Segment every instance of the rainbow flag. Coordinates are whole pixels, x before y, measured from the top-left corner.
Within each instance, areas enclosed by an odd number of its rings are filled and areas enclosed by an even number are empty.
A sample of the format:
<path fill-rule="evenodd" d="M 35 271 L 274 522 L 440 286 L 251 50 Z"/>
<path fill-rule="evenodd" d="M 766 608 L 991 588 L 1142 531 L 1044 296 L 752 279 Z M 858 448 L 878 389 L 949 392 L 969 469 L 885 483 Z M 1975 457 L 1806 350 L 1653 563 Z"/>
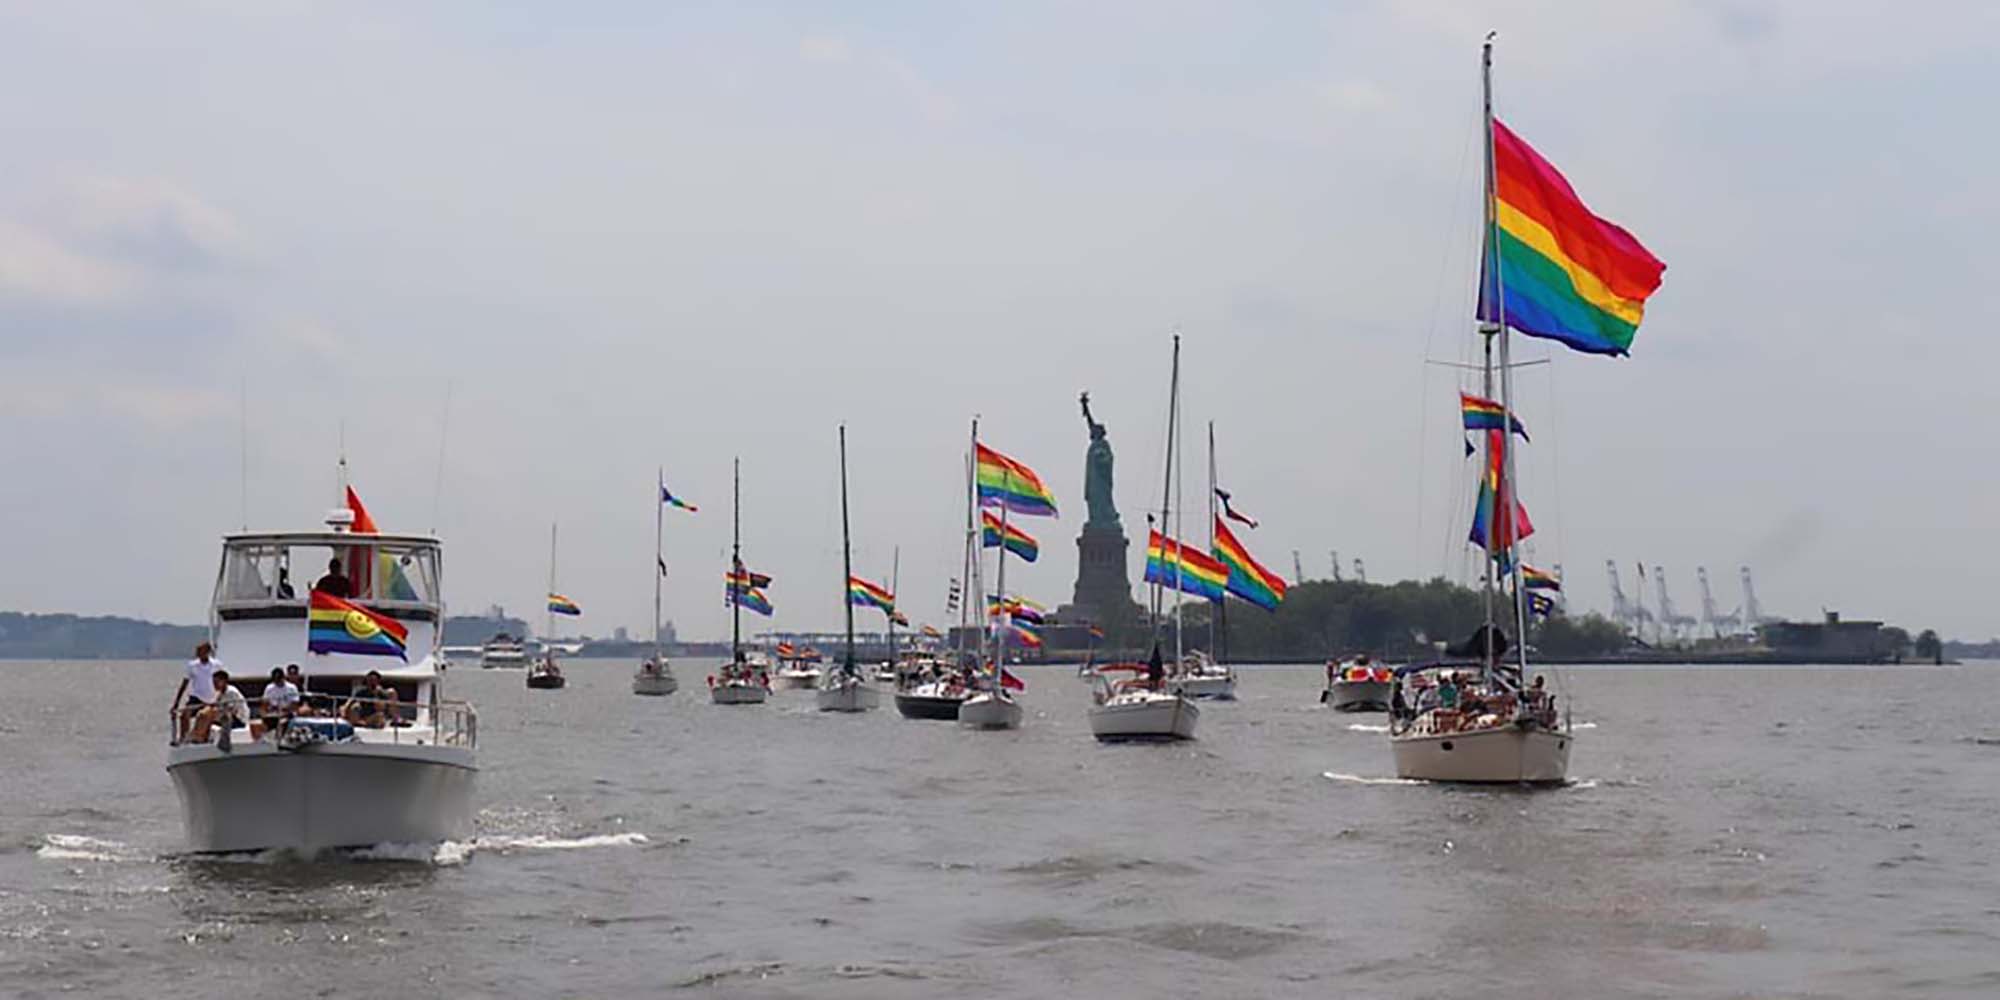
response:
<path fill-rule="evenodd" d="M 1496 225 L 1483 259 L 1478 318 L 1489 322 L 1500 321 L 1525 334 L 1557 340 L 1581 352 L 1626 355 L 1643 317 L 1645 301 L 1660 285 L 1665 266 L 1624 229 L 1590 212 L 1562 174 L 1498 120 L 1492 122 Z M 1496 291 L 1504 292 L 1504 301 L 1496 310 Z"/>
<path fill-rule="evenodd" d="M 762 591 L 755 588 L 732 589 L 725 594 L 725 605 L 732 604 L 767 617 L 774 613 L 773 607 Z"/>
<path fill-rule="evenodd" d="M 1149 532 L 1146 568 L 1144 578 L 1147 582 L 1160 583 L 1189 594 L 1214 600 L 1221 600 L 1227 591 L 1229 571 L 1221 562 L 1197 550 L 1185 547 L 1182 543 L 1165 537 L 1156 529 Z"/>
<path fill-rule="evenodd" d="M 579 616 L 581 612 L 580 607 L 571 599 L 561 594 L 552 592 L 548 596 L 547 607 L 549 611 L 558 614 L 570 616 Z"/>
<path fill-rule="evenodd" d="M 757 589 L 770 586 L 773 579 L 768 575 L 752 572 L 738 565 L 736 571 L 725 574 L 726 583 L 731 587 L 738 589 Z"/>
<path fill-rule="evenodd" d="M 1032 625 L 1017 619 L 1008 626 L 1011 630 L 1010 635 L 1012 640 L 1024 648 L 1037 649 L 1043 647 L 1043 640 L 1038 630 Z"/>
<path fill-rule="evenodd" d="M 935 639 L 942 638 L 943 634 L 938 629 L 931 625 L 927 624 L 920 628 L 920 633 L 926 637 Z"/>
<path fill-rule="evenodd" d="M 690 513 L 695 513 L 699 510 L 696 505 L 687 502 L 673 495 L 662 481 L 659 485 L 660 502 L 669 506 L 684 510 Z"/>
<path fill-rule="evenodd" d="M 308 622 L 307 651 L 316 654 L 342 653 L 356 655 L 395 656 L 406 661 L 407 628 L 393 619 L 341 598 L 314 590 L 310 595 Z"/>
<path fill-rule="evenodd" d="M 1562 587 L 1559 578 L 1544 570 L 1522 563 L 1521 568 L 1521 578 L 1524 589 L 1542 589 L 1560 591 Z"/>
<path fill-rule="evenodd" d="M 1487 432 L 1487 464 L 1480 481 L 1480 490 L 1469 538 L 1471 542 L 1484 548 L 1496 559 L 1504 559 L 1510 545 L 1529 536 L 1534 530 L 1524 506 L 1511 496 L 1501 497 L 1502 470 L 1505 458 L 1506 436 L 1496 429 Z M 1495 512 L 1511 507 L 1514 512 L 1511 535 L 1504 525 L 1509 519 L 1501 518 L 1502 530 L 1494 532 Z"/>
<path fill-rule="evenodd" d="M 988 615 L 995 617 L 1007 616 L 1015 620 L 1035 624 L 1043 624 L 1046 615 L 1047 608 L 1031 600 L 1017 596 L 1004 598 L 998 595 L 988 595 Z"/>
<path fill-rule="evenodd" d="M 1463 429 L 1467 431 L 1500 429 L 1504 423 L 1510 424 L 1514 433 L 1519 435 L 1525 441 L 1530 438 L 1518 418 L 1506 414 L 1502 406 L 1497 402 L 1461 392 L 1461 408 Z"/>
<path fill-rule="evenodd" d="M 982 548 L 998 548 L 1004 546 L 1007 551 L 1028 562 L 1036 561 L 1039 550 L 1038 542 L 1011 522 L 1003 523 L 1001 519 L 990 512 L 982 511 Z"/>
<path fill-rule="evenodd" d="M 895 609 L 895 599 L 893 594 L 886 588 L 857 576 L 850 576 L 848 578 L 849 604 L 861 607 L 873 607 L 892 614 Z"/>
<path fill-rule="evenodd" d="M 1257 563 L 1229 530 L 1222 515 L 1215 517 L 1213 551 L 1218 560 L 1227 567 L 1228 574 L 1226 586 L 1229 592 L 1268 611 L 1274 610 L 1285 597 L 1287 585 L 1283 579 Z"/>
<path fill-rule="evenodd" d="M 1095 624 L 1089 624 L 1087 628 L 1088 633 L 1093 640 L 1102 640 L 1106 637 L 1102 628 Z"/>
<path fill-rule="evenodd" d="M 1013 513 L 1034 516 L 1057 516 L 1057 507 L 1052 494 L 1033 471 L 1019 462 L 981 444 L 975 444 L 977 492 L 981 506 L 1003 506 Z"/>

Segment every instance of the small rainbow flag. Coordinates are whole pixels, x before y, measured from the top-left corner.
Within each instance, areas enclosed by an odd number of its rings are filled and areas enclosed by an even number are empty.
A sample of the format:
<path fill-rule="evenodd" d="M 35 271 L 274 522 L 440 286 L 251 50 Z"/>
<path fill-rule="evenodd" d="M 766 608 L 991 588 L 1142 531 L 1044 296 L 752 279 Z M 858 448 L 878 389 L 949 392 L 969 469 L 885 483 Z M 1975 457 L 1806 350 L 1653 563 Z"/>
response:
<path fill-rule="evenodd" d="M 1482 260 L 1482 283 L 1477 316 L 1483 320 L 1501 322 L 1527 335 L 1555 339 L 1580 352 L 1626 355 L 1643 317 L 1645 302 L 1660 285 L 1665 266 L 1623 228 L 1590 212 L 1562 174 L 1498 120 L 1492 122 L 1492 165 L 1495 187 L 1495 226 Z"/>
<path fill-rule="evenodd" d="M 848 580 L 849 603 L 855 606 L 876 608 L 889 613 L 895 612 L 895 599 L 893 594 L 886 588 L 860 577 L 849 575 Z"/>
<path fill-rule="evenodd" d="M 1501 489 L 1505 450 L 1508 446 L 1505 435 L 1495 429 L 1487 432 L 1487 464 L 1480 481 L 1480 489 L 1469 538 L 1472 543 L 1486 549 L 1492 558 L 1504 560 L 1512 544 L 1528 537 L 1535 531 L 1524 506 L 1511 493 L 1503 498 Z M 1497 511 L 1512 508 L 1513 518 L 1497 518 L 1499 530 L 1494 530 Z"/>
<path fill-rule="evenodd" d="M 1498 402 L 1461 392 L 1461 409 L 1463 429 L 1467 431 L 1484 430 L 1499 430 L 1506 423 L 1511 424 L 1514 433 L 1519 435 L 1524 441 L 1529 440 L 1527 432 L 1517 417 L 1511 417 Z"/>
<path fill-rule="evenodd" d="M 726 583 L 733 588 L 742 589 L 756 589 L 771 586 L 772 578 L 768 575 L 748 571 L 739 566 L 735 572 L 725 574 Z"/>
<path fill-rule="evenodd" d="M 1560 578 L 1544 570 L 1523 563 L 1521 566 L 1522 584 L 1525 589 L 1540 589 L 1560 591 L 1562 587 Z"/>
<path fill-rule="evenodd" d="M 580 607 L 572 600 L 564 595 L 552 592 L 548 596 L 547 607 L 549 611 L 558 614 L 570 616 L 579 616 L 581 612 Z"/>
<path fill-rule="evenodd" d="M 1090 624 L 1087 628 L 1088 633 L 1091 638 L 1095 640 L 1103 640 L 1105 637 L 1105 632 L 1101 627 L 1095 624 Z"/>
<path fill-rule="evenodd" d="M 310 593 L 307 652 L 318 654 L 341 653 L 357 655 L 395 656 L 406 661 L 407 628 L 395 620 L 346 600 L 320 591 Z"/>
<path fill-rule="evenodd" d="M 730 590 L 725 596 L 726 605 L 732 603 L 740 607 L 768 617 L 774 613 L 773 607 L 762 591 L 755 588 L 747 588 L 740 590 Z"/>
<path fill-rule="evenodd" d="M 1188 594 L 1213 600 L 1221 600 L 1226 593 L 1229 576 L 1228 568 L 1214 558 L 1166 537 L 1156 530 L 1149 531 L 1147 560 L 1144 578 L 1147 582 L 1160 583 Z"/>
<path fill-rule="evenodd" d="M 664 504 L 693 513 L 698 512 L 698 507 L 673 495 L 662 481 L 659 485 L 660 501 Z"/>
<path fill-rule="evenodd" d="M 1010 626 L 1012 639 L 1024 648 L 1038 649 L 1043 646 L 1043 640 L 1038 630 L 1032 625 L 1016 619 Z"/>
<path fill-rule="evenodd" d="M 1038 542 L 1011 522 L 1003 524 L 1002 519 L 987 511 L 982 511 L 982 548 L 998 548 L 1004 546 L 1007 551 L 1028 562 L 1037 561 L 1039 550 Z"/>
<path fill-rule="evenodd" d="M 1215 517 L 1213 549 L 1215 555 L 1228 569 L 1227 591 L 1268 611 L 1273 611 L 1285 597 L 1287 586 L 1283 579 L 1256 562 L 1228 528 L 1222 516 Z"/>
<path fill-rule="evenodd" d="M 975 444 L 977 492 L 981 506 L 1003 506 L 1013 513 L 1034 516 L 1057 516 L 1055 499 L 1036 473 L 1023 464 L 981 444 Z"/>

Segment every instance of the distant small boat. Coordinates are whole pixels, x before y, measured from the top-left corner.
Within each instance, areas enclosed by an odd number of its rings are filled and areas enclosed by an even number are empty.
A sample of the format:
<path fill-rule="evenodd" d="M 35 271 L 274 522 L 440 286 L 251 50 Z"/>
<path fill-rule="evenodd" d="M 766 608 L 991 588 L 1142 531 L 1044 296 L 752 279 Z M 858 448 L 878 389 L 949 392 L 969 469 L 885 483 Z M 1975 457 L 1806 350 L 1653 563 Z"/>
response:
<path fill-rule="evenodd" d="M 518 669 L 528 665 L 528 657 L 524 646 L 520 640 L 506 633 L 502 633 L 495 636 L 479 648 L 481 669 Z"/>
<path fill-rule="evenodd" d="M 1200 712 L 1195 702 L 1183 695 L 1156 689 L 1143 677 L 1118 677 L 1122 671 L 1143 671 L 1150 669 L 1142 665 L 1110 665 L 1099 669 L 1096 676 L 1097 686 L 1089 718 L 1093 736 L 1101 742 L 1186 740 L 1193 739 Z"/>
<path fill-rule="evenodd" d="M 635 695 L 658 696 L 673 694 L 678 690 L 678 681 L 669 665 L 663 656 L 642 661 L 632 679 L 632 690 Z"/>
<path fill-rule="evenodd" d="M 1326 667 L 1328 681 L 1321 694 L 1321 702 L 1339 711 L 1354 712 L 1381 712 L 1389 710 L 1394 678 L 1393 670 L 1386 666 L 1373 664 L 1364 656 L 1348 661 L 1330 660 Z"/>
<path fill-rule="evenodd" d="M 731 598 L 730 603 L 732 615 L 731 660 L 707 678 L 712 703 L 719 705 L 763 704 L 769 696 L 770 660 L 762 652 L 745 650 L 741 641 L 741 601 Z M 732 556 L 730 577 L 732 588 L 738 575 L 748 577 L 741 556 L 740 459 L 733 466 L 732 493 Z"/>
<path fill-rule="evenodd" d="M 654 586 L 653 619 L 654 653 L 637 667 L 632 682 L 632 694 L 644 696 L 662 696 L 672 694 L 678 690 L 678 681 L 660 643 L 662 587 L 667 565 L 663 553 L 663 519 L 669 496 L 664 480 L 664 468 L 657 471 L 657 486 L 653 500 L 656 518 L 656 570 L 652 573 Z"/>
<path fill-rule="evenodd" d="M 939 721 L 957 721 L 961 706 L 971 694 L 960 679 L 953 678 L 919 683 L 895 692 L 894 699 L 897 710 L 903 718 Z"/>
<path fill-rule="evenodd" d="M 1203 651 L 1195 650 L 1184 655 L 1179 670 L 1169 676 L 1168 687 L 1170 691 L 1193 699 L 1234 701 L 1236 697 L 1236 676 L 1232 668 L 1216 662 Z"/>
<path fill-rule="evenodd" d="M 817 708 L 823 712 L 860 713 L 879 707 L 880 694 L 862 674 L 856 663 L 854 635 L 855 578 L 852 571 L 844 423 L 839 430 L 840 480 L 844 579 L 842 593 L 845 612 L 845 637 L 841 664 L 819 677 L 815 696 Z"/>
<path fill-rule="evenodd" d="M 540 690 L 561 689 L 566 686 L 566 679 L 550 652 L 529 669 L 525 681 L 527 688 Z"/>

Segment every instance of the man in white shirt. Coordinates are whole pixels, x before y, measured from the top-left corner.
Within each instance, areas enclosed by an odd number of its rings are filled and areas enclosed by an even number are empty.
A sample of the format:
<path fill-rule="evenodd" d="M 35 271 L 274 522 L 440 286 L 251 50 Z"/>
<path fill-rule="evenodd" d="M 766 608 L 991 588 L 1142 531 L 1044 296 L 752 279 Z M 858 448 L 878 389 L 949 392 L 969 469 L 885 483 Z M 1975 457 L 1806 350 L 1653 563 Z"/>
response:
<path fill-rule="evenodd" d="M 296 713 L 301 693 L 288 680 L 284 669 L 274 667 L 260 697 L 260 716 L 267 732 L 276 731 L 288 719 Z"/>
<path fill-rule="evenodd" d="M 214 674 L 222 668 L 221 662 L 212 658 L 213 646 L 205 641 L 198 644 L 194 652 L 195 658 L 187 662 L 184 669 L 184 676 L 172 701 L 179 725 L 179 732 L 184 735 L 187 725 L 192 716 L 215 699 Z M 189 700 L 183 704 L 183 696 L 188 696 Z"/>
<path fill-rule="evenodd" d="M 229 748 L 229 733 L 239 725 L 247 724 L 249 716 L 248 703 L 241 691 L 230 684 L 227 670 L 217 669 L 213 674 L 215 697 L 213 703 L 200 709 L 195 716 L 193 728 L 190 737 L 194 743 L 208 742 L 211 727 L 220 724 L 222 737 L 217 742 L 226 753 Z"/>

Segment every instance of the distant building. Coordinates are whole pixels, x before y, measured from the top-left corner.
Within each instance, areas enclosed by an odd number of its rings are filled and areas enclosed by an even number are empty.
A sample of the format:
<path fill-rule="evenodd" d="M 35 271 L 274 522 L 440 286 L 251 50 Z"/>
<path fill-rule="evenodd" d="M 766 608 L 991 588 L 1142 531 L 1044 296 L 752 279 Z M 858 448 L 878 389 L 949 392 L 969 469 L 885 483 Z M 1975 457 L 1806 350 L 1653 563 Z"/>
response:
<path fill-rule="evenodd" d="M 623 626 L 619 626 L 614 629 L 613 637 L 614 641 L 622 643 L 629 641 L 627 628 Z"/>
<path fill-rule="evenodd" d="M 678 642 L 676 626 L 670 619 L 661 624 L 655 637 L 655 641 L 664 645 L 670 645 Z"/>
<path fill-rule="evenodd" d="M 1797 661 L 1825 663 L 1885 663 L 1898 659 L 1902 652 L 1895 639 L 1884 627 L 1884 622 L 1867 620 L 1842 620 L 1838 612 L 1827 612 L 1822 622 L 1780 622 L 1757 626 L 1758 642 L 1780 658 Z"/>
<path fill-rule="evenodd" d="M 443 644 L 458 646 L 477 646 L 502 633 L 518 638 L 528 636 L 528 625 L 522 620 L 508 616 L 502 607 L 496 605 L 489 608 L 484 615 L 450 616 L 445 621 Z"/>

